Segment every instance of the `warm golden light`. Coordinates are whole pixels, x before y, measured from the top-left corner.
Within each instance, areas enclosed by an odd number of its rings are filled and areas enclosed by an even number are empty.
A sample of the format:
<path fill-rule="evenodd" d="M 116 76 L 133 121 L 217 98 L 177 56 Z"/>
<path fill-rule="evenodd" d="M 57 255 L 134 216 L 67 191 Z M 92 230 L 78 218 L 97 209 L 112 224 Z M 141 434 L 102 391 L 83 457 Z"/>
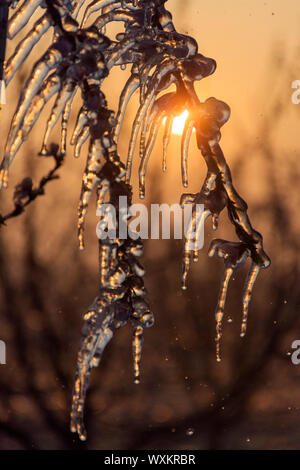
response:
<path fill-rule="evenodd" d="M 174 118 L 172 129 L 172 133 L 178 135 L 182 135 L 185 125 L 187 119 L 189 114 L 187 110 L 185 110 L 182 114 Z M 164 125 L 166 120 L 167 119 L 164 119 Z"/>

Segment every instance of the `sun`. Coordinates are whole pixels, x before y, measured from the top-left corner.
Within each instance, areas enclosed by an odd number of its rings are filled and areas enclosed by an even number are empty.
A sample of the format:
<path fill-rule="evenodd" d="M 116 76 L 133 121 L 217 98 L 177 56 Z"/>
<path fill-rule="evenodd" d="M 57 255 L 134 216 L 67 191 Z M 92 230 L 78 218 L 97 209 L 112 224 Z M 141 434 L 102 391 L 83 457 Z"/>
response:
<path fill-rule="evenodd" d="M 187 110 L 185 110 L 182 114 L 174 118 L 172 129 L 172 134 L 178 135 L 182 135 L 185 125 L 187 119 L 189 114 Z M 166 118 L 164 118 L 163 122 L 165 125 L 166 119 Z"/>

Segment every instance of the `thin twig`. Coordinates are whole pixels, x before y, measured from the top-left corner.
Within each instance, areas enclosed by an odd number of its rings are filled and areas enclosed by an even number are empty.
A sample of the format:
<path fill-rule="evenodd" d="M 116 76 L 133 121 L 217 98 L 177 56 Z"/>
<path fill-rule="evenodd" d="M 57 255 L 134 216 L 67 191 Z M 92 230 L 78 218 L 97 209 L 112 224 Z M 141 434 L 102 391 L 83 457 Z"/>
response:
<path fill-rule="evenodd" d="M 18 216 L 23 213 L 26 207 L 34 201 L 37 197 L 45 194 L 44 188 L 49 182 L 59 178 L 59 177 L 56 173 L 63 164 L 65 155 L 57 154 L 58 150 L 58 146 L 52 144 L 51 149 L 51 157 L 53 157 L 55 161 L 55 165 L 53 169 L 45 176 L 41 180 L 37 188 L 33 190 L 33 184 L 31 178 L 27 177 L 20 183 L 16 185 L 14 195 L 13 197 L 15 206 L 13 210 L 7 214 L 3 216 L 0 213 L 0 226 L 5 225 L 7 220 Z"/>

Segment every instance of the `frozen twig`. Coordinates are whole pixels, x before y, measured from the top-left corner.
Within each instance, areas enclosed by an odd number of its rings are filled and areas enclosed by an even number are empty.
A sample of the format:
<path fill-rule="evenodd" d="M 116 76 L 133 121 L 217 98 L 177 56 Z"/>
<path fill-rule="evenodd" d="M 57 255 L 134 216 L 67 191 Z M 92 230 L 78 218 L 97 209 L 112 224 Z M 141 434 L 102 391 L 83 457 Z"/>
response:
<path fill-rule="evenodd" d="M 55 162 L 55 165 L 52 170 L 50 170 L 48 174 L 41 179 L 37 187 L 34 189 L 31 178 L 29 177 L 24 178 L 18 185 L 16 185 L 13 197 L 13 201 L 15 206 L 13 210 L 5 215 L 0 215 L 0 226 L 5 225 L 8 220 L 16 217 L 23 213 L 28 205 L 30 205 L 36 198 L 45 194 L 45 186 L 50 182 L 54 180 L 59 178 L 57 172 L 63 164 L 64 160 L 64 155 L 60 154 L 57 154 L 58 149 L 55 145 L 51 146 L 52 152 L 52 156 Z"/>

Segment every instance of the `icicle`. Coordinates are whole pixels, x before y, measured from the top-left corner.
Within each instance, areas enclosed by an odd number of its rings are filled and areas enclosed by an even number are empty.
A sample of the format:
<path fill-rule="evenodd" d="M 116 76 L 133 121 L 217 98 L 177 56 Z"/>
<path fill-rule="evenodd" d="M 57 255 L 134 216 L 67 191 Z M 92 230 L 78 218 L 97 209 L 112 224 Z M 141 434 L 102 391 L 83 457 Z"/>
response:
<path fill-rule="evenodd" d="M 140 143 L 139 148 L 140 146 L 139 153 L 140 159 L 143 159 L 145 155 L 146 145 L 147 134 L 146 131 L 146 117 L 145 117 L 142 124 L 141 128 L 140 139 Z"/>
<path fill-rule="evenodd" d="M 201 203 L 197 201 L 197 195 L 184 195 L 181 199 L 181 206 L 183 207 L 188 204 L 192 204 L 192 211 L 190 219 L 187 226 L 187 231 L 185 235 L 185 242 L 183 260 L 182 287 L 183 290 L 187 290 L 187 281 L 190 268 L 192 260 L 197 263 L 198 259 L 198 252 L 200 248 L 199 244 L 201 240 L 200 236 L 202 231 L 204 230 L 204 225 L 206 220 L 211 214 L 210 210 L 206 209 L 202 212 L 196 205 Z"/>
<path fill-rule="evenodd" d="M 151 90 L 147 95 L 144 103 L 140 106 L 133 124 L 128 153 L 127 162 L 126 169 L 127 167 L 126 178 L 126 182 L 129 183 L 131 177 L 131 173 L 133 157 L 137 139 L 141 125 L 148 109 L 152 102 L 156 94 L 160 82 L 163 77 L 173 69 L 174 64 L 164 64 L 162 68 L 155 72 L 154 76 L 151 81 L 152 85 L 150 89 Z"/>
<path fill-rule="evenodd" d="M 156 141 L 160 126 L 164 116 L 164 113 L 161 113 L 156 119 L 153 123 L 152 126 L 146 147 L 145 152 L 141 160 L 139 168 L 139 190 L 140 194 L 139 195 L 140 199 L 144 199 L 145 195 L 145 179 L 147 168 L 148 163 L 154 146 Z"/>
<path fill-rule="evenodd" d="M 132 348 L 133 352 L 134 372 L 135 384 L 140 384 L 140 367 L 142 351 L 143 341 L 143 330 L 152 327 L 154 324 L 154 318 L 153 314 L 150 310 L 147 302 L 139 297 L 135 297 L 133 300 L 132 305 L 133 310 L 131 318 L 132 323 L 134 328 L 133 335 Z M 130 262 L 131 268 L 134 271 L 139 273 L 138 276 L 143 278 L 144 274 L 144 270 L 135 259 L 133 262 Z M 136 270 L 137 263 L 139 267 L 137 271 Z M 131 254 L 134 255 L 134 254 L 131 250 Z M 140 255 L 138 252 L 138 256 Z"/>
<path fill-rule="evenodd" d="M 168 111 L 168 106 L 174 93 L 169 93 L 162 96 L 156 100 L 155 94 L 150 102 L 143 121 L 142 126 L 142 132 L 144 132 L 146 139 L 146 134 L 150 131 L 150 137 L 148 138 L 149 143 L 154 136 L 154 145 L 156 138 L 158 129 L 156 127 L 155 123 L 159 121 L 159 125 L 164 120 L 159 118 L 167 115 Z M 146 148 L 143 155 L 141 152 L 141 159 L 145 155 Z M 153 133 L 153 129 L 155 129 L 154 135 Z M 151 153 L 153 145 L 152 146 L 150 152 Z"/>
<path fill-rule="evenodd" d="M 85 319 L 88 323 L 86 334 L 81 342 L 80 349 L 78 354 L 77 367 L 73 392 L 73 396 L 71 416 L 71 423 L 70 428 L 72 433 L 77 432 L 81 440 L 85 441 L 87 436 L 83 421 L 84 411 L 84 407 L 87 389 L 89 384 L 89 377 L 92 368 L 98 365 L 104 350 L 107 345 L 111 340 L 113 336 L 113 331 L 109 326 L 105 326 L 104 321 L 107 325 L 112 318 L 109 316 L 103 320 L 103 325 L 97 328 L 97 323 L 93 327 L 92 317 L 101 314 L 104 309 L 100 307 L 100 312 L 90 311 L 85 315 Z"/>
<path fill-rule="evenodd" d="M 66 104 L 65 107 L 63 111 L 61 127 L 61 147 L 60 145 L 61 150 L 61 154 L 64 155 L 66 154 L 67 138 L 67 130 L 71 111 L 73 99 L 74 99 L 76 93 L 76 89 Z"/>
<path fill-rule="evenodd" d="M 230 279 L 233 273 L 233 268 L 226 268 L 222 279 L 221 284 L 220 292 L 215 316 L 216 316 L 216 358 L 219 363 L 221 360 L 220 349 L 220 345 L 222 334 L 222 322 L 224 314 L 224 310 L 225 306 L 228 287 Z"/>
<path fill-rule="evenodd" d="M 103 150 L 100 139 L 98 139 L 92 142 L 91 141 L 86 167 L 84 174 L 82 183 L 82 187 L 79 206 L 78 209 L 78 235 L 80 251 L 84 249 L 84 228 L 85 218 L 87 213 L 89 201 L 93 190 L 96 184 L 99 180 L 97 174 L 100 169 L 101 165 L 101 158 L 103 155 Z"/>
<path fill-rule="evenodd" d="M 143 337 L 143 327 L 139 325 L 134 328 L 133 337 L 132 349 L 133 349 L 134 371 L 134 383 L 139 385 L 140 381 L 140 365 L 142 353 L 142 348 L 144 340 Z"/>
<path fill-rule="evenodd" d="M 194 249 L 193 258 L 194 262 L 198 262 L 199 257 L 199 253 L 198 253 L 200 248 L 199 243 L 201 247 L 202 241 L 201 233 L 202 234 L 204 233 L 204 229 L 205 223 L 208 217 L 212 216 L 214 218 L 215 215 L 208 209 L 204 207 L 204 209 L 202 213 L 200 212 L 194 216 L 195 220 L 194 225 L 195 223 L 195 236 L 193 241 L 194 245 Z"/>
<path fill-rule="evenodd" d="M 151 71 L 155 65 L 156 66 L 159 62 L 159 58 L 162 58 L 163 56 L 159 57 L 155 56 L 156 57 L 150 57 L 146 63 L 141 69 L 139 73 L 140 79 L 140 103 L 143 103 L 145 98 L 147 85 Z"/>
<path fill-rule="evenodd" d="M 220 362 L 220 342 L 222 334 L 221 327 L 222 329 L 222 320 L 224 315 L 224 311 L 229 281 L 234 271 L 235 270 L 244 264 L 247 259 L 251 254 L 250 250 L 245 243 L 239 242 L 230 242 L 223 240 L 216 239 L 211 242 L 208 254 L 211 258 L 216 252 L 219 257 L 224 258 L 225 267 L 225 271 L 222 278 L 221 287 L 216 310 L 217 332 L 216 342 L 217 344 L 217 361 Z M 243 325 L 245 325 L 244 321 L 247 321 L 247 315 L 248 307 L 254 282 L 258 272 L 256 274 L 256 268 L 251 268 L 245 290 L 244 299 L 244 306 Z"/>
<path fill-rule="evenodd" d="M 48 120 L 46 129 L 43 141 L 42 148 L 40 152 L 41 155 L 47 155 L 47 146 L 49 138 L 58 120 L 62 114 L 65 108 L 68 103 L 72 98 L 74 94 L 74 90 L 75 84 L 73 81 L 67 81 L 63 86 L 58 95 L 55 102 L 51 112 L 50 118 Z"/>
<path fill-rule="evenodd" d="M 6 187 L 7 185 L 8 169 L 13 159 L 30 132 L 40 115 L 45 105 L 60 88 L 60 78 L 53 73 L 48 79 L 38 95 L 35 96 L 28 111 L 25 116 L 22 127 L 18 131 L 12 144 L 9 148 L 9 151 L 5 155 L 1 165 L 0 182 L 0 187 Z"/>
<path fill-rule="evenodd" d="M 154 96 L 148 108 L 145 121 L 147 133 L 149 128 L 159 113 L 164 112 L 168 115 L 173 115 L 174 111 L 174 107 L 176 104 L 176 97 L 177 97 L 175 92 L 171 92 L 163 95 L 156 99 L 155 100 L 156 96 Z"/>
<path fill-rule="evenodd" d="M 182 137 L 181 151 L 182 169 L 182 183 L 185 188 L 189 187 L 188 186 L 188 171 L 187 167 L 188 157 L 188 153 L 190 141 L 195 123 L 195 121 L 193 120 L 188 120 L 186 123 Z"/>
<path fill-rule="evenodd" d="M 49 28 L 51 24 L 46 14 L 37 21 L 30 32 L 21 41 L 16 48 L 14 53 L 7 62 L 5 69 L 5 80 L 7 85 L 8 85 L 18 70 L 40 39 L 46 33 Z"/>
<path fill-rule="evenodd" d="M 191 263 L 192 257 L 192 253 L 189 251 L 185 250 L 184 252 L 183 263 L 182 285 L 182 290 L 187 290 L 187 284 L 188 274 L 190 270 Z"/>
<path fill-rule="evenodd" d="M 22 126 L 25 115 L 33 99 L 42 85 L 45 78 L 51 70 L 57 67 L 62 58 L 61 53 L 56 49 L 52 48 L 36 64 L 29 79 L 27 81 L 23 90 L 14 116 L 12 122 L 5 149 L 6 159 L 10 153 L 10 149 L 13 145 L 17 134 L 19 130 Z M 9 159 L 9 164 L 11 163 L 12 159 Z"/>
<path fill-rule="evenodd" d="M 89 127 L 87 126 L 83 128 L 81 132 L 78 136 L 75 144 L 74 155 L 75 158 L 79 158 L 80 156 L 81 151 L 82 147 L 87 140 L 90 134 Z"/>
<path fill-rule="evenodd" d="M 246 333 L 249 306 L 251 299 L 253 287 L 254 285 L 261 268 L 257 264 L 253 262 L 251 265 L 245 284 L 243 298 L 243 314 L 241 332 L 241 337 L 244 337 Z"/>
<path fill-rule="evenodd" d="M 114 137 L 117 143 L 118 142 L 120 133 L 122 126 L 126 110 L 129 102 L 131 98 L 134 93 L 139 87 L 139 79 L 136 75 L 132 75 L 128 80 L 121 94 L 119 102 L 119 106 L 117 115 L 116 119 L 116 123 L 114 131 Z"/>
<path fill-rule="evenodd" d="M 160 107 L 155 105 L 155 98 L 154 96 L 146 112 L 145 116 L 142 121 L 141 125 L 140 142 L 140 148 L 139 155 L 141 160 L 145 157 L 146 153 L 147 138 L 147 134 L 149 131 L 150 126 L 158 115 L 160 111 Z"/>
<path fill-rule="evenodd" d="M 147 110 L 148 109 L 141 106 L 137 114 L 133 124 L 132 129 L 129 145 L 129 149 L 128 153 L 127 162 L 126 182 L 129 183 L 131 176 L 131 172 L 133 157 L 139 132 L 141 126 Z"/>
<path fill-rule="evenodd" d="M 140 153 L 140 158 L 144 158 L 143 157 L 145 153 L 147 140 L 147 135 L 154 120 L 157 116 L 159 114 L 160 110 L 159 108 L 154 106 L 155 101 L 155 97 L 153 97 L 152 101 L 151 101 L 143 119 L 141 125 L 141 132 Z"/>
<path fill-rule="evenodd" d="M 44 0 L 25 0 L 23 3 L 9 21 L 8 35 L 9 39 L 13 39 L 29 21 L 32 16 L 37 8 Z"/>
<path fill-rule="evenodd" d="M 140 129 L 149 107 L 153 101 L 155 95 L 155 91 L 151 92 L 145 100 L 145 101 L 140 107 L 135 118 L 132 128 L 130 140 L 126 168 L 127 168 L 126 175 L 126 180 L 128 184 L 132 175 L 131 174 L 132 162 L 136 144 Z"/>
<path fill-rule="evenodd" d="M 167 150 L 170 140 L 172 131 L 173 123 L 173 117 L 168 117 L 166 120 L 165 126 L 165 130 L 163 140 L 163 154 L 162 171 L 165 172 L 166 172 L 167 168 L 167 163 L 166 165 L 167 159 Z"/>
<path fill-rule="evenodd" d="M 27 137 L 40 115 L 45 106 L 50 99 L 59 91 L 61 84 L 60 78 L 54 74 L 48 78 L 45 83 L 38 95 L 35 96 L 31 104 L 29 109 L 24 118 L 22 127 L 18 133 L 10 152 L 10 159 L 13 159 L 17 151 L 22 143 Z"/>
<path fill-rule="evenodd" d="M 84 107 L 80 109 L 75 126 L 72 136 L 71 141 L 71 145 L 75 145 L 77 141 L 79 136 L 84 128 L 87 126 L 88 122 L 88 113 L 87 111 Z"/>

